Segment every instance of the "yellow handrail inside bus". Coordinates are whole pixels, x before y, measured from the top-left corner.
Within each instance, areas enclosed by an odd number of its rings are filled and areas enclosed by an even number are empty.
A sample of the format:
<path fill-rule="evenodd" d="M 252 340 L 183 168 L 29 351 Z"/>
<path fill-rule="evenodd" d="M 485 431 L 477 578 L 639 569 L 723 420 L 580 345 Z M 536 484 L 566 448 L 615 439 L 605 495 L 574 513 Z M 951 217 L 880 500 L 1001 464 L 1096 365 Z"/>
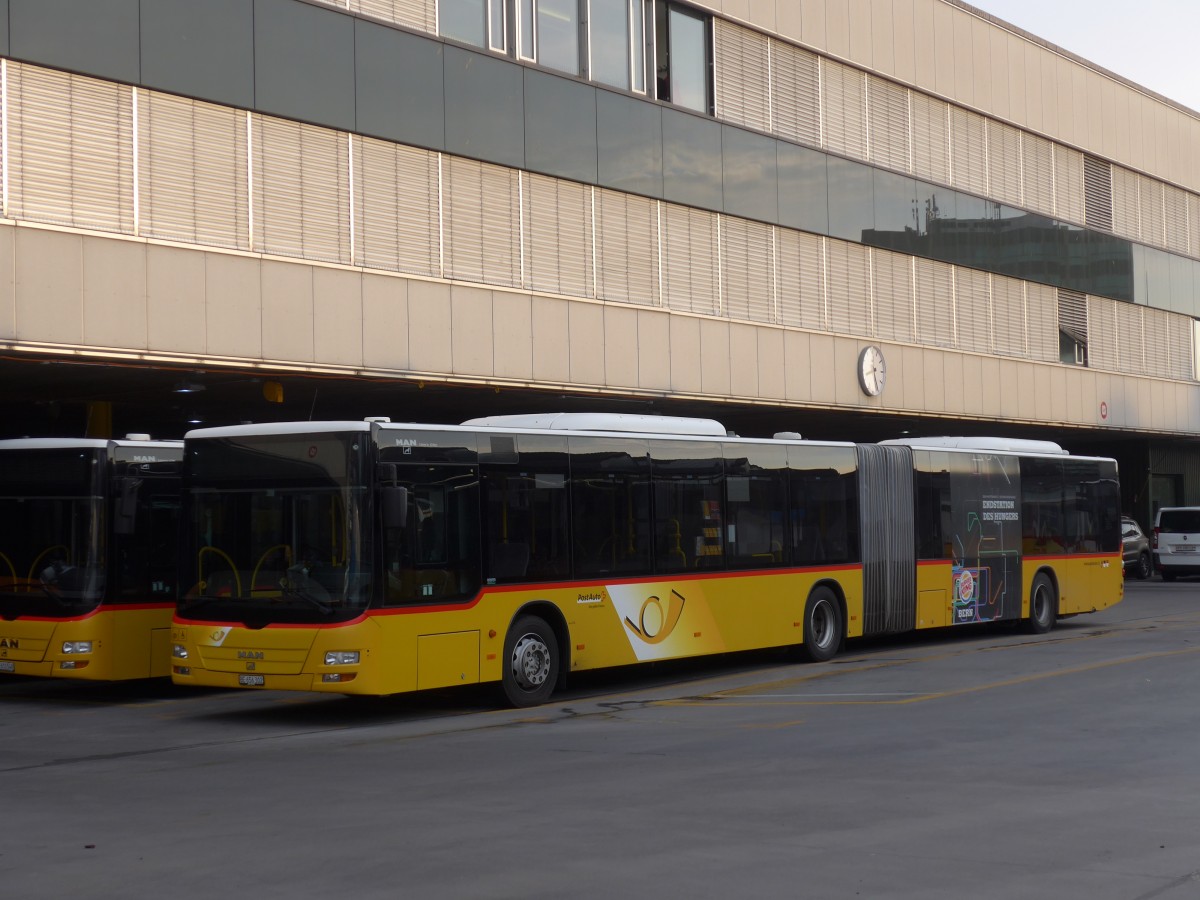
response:
<path fill-rule="evenodd" d="M 64 545 L 52 545 L 39 553 L 32 563 L 27 581 L 32 582 L 40 564 L 43 559 L 56 550 L 62 550 L 65 562 L 69 557 L 69 549 Z"/>
<path fill-rule="evenodd" d="M 11 578 L 14 586 L 17 580 L 17 577 L 14 565 L 8 557 L 2 552 L 0 552 L 0 557 L 6 564 L 11 574 Z"/>
<path fill-rule="evenodd" d="M 284 552 L 285 565 L 290 566 L 292 559 L 292 554 L 290 545 L 286 544 L 277 544 L 265 550 L 259 559 L 252 573 L 250 588 L 253 593 L 257 582 L 257 577 L 263 565 L 271 555 L 281 550 Z"/>
<path fill-rule="evenodd" d="M 240 579 L 235 565 L 232 559 L 223 551 L 218 548 L 211 546 L 205 546 L 199 550 L 197 559 L 198 571 L 198 579 L 202 590 L 205 583 L 202 567 L 202 560 L 205 553 L 214 553 L 220 556 L 228 565 L 231 572 L 234 576 L 237 596 L 242 594 Z"/>

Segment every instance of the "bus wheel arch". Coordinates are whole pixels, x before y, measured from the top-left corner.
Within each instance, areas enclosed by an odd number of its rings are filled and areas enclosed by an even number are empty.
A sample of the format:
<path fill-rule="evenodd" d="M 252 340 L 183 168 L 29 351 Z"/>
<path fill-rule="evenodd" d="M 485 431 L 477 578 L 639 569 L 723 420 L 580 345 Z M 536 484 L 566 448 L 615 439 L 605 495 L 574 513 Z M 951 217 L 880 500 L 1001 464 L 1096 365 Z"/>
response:
<path fill-rule="evenodd" d="M 502 685 L 505 697 L 512 706 L 520 708 L 539 705 L 547 701 L 558 686 L 564 681 L 568 663 L 569 635 L 566 624 L 557 608 L 546 602 L 526 604 L 517 611 L 509 625 L 505 638 L 502 668 Z"/>
<path fill-rule="evenodd" d="M 839 651 L 846 634 L 846 612 L 845 599 L 835 582 L 818 582 L 810 591 L 805 602 L 803 618 L 803 642 L 800 648 L 802 657 L 811 662 L 827 662 Z"/>
<path fill-rule="evenodd" d="M 1058 584 L 1051 570 L 1041 569 L 1035 574 L 1031 583 L 1029 599 L 1029 616 L 1027 620 L 1027 630 L 1034 634 L 1044 634 L 1052 630 L 1058 618 L 1059 595 Z"/>

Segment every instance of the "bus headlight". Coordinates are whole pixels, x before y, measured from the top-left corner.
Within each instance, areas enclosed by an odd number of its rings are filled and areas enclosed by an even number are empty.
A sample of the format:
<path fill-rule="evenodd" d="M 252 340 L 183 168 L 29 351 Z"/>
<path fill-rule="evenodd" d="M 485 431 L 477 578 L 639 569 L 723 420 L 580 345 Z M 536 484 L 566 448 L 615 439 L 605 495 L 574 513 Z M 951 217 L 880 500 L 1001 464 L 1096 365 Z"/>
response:
<path fill-rule="evenodd" d="M 179 659 L 187 659 L 189 656 L 187 648 L 183 645 L 179 644 L 174 644 L 172 650 L 172 657 Z"/>
<path fill-rule="evenodd" d="M 360 651 L 326 651 L 324 659 L 324 664 L 328 666 L 343 665 L 357 665 L 360 661 Z"/>
<path fill-rule="evenodd" d="M 88 654 L 92 652 L 93 646 L 91 641 L 65 641 L 62 646 L 62 654 Z"/>

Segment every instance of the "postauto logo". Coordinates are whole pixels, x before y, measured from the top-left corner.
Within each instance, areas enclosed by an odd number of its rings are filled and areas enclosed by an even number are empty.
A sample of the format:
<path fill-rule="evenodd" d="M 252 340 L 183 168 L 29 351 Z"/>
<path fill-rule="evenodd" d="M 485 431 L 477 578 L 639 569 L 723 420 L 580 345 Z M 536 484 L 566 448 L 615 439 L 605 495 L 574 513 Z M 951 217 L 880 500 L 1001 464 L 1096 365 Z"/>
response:
<path fill-rule="evenodd" d="M 677 591 L 672 589 L 668 598 L 665 602 L 657 595 L 648 596 L 643 603 L 638 614 L 636 624 L 628 614 L 624 619 L 624 623 L 630 631 L 647 644 L 660 644 L 670 636 L 680 619 L 687 600 Z"/>

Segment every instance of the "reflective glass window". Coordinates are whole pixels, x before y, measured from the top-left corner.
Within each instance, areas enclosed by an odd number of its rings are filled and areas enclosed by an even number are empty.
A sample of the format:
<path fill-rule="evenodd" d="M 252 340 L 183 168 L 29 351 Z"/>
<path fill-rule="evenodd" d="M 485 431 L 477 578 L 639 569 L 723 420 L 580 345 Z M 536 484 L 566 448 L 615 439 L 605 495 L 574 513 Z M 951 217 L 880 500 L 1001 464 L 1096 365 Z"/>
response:
<path fill-rule="evenodd" d="M 722 202 L 722 160 L 721 125 L 710 119 L 671 109 L 663 109 L 662 114 L 662 146 L 664 193 L 666 199 L 710 210 L 720 210 Z"/>
<path fill-rule="evenodd" d="M 873 193 L 874 225 L 869 244 L 906 253 L 922 252 L 917 239 L 920 219 L 916 196 L 916 182 L 912 179 L 876 168 L 873 173 Z"/>
<path fill-rule="evenodd" d="M 581 578 L 615 575 L 647 574 L 651 572 L 652 532 L 650 478 L 650 464 L 647 444 L 643 440 L 624 438 L 572 438 L 570 444 L 572 538 L 575 576 Z"/>
<path fill-rule="evenodd" d="M 778 218 L 778 200 L 776 140 L 727 126 L 722 127 L 722 154 L 724 211 L 730 214 L 774 223 Z"/>
<path fill-rule="evenodd" d="M 630 25 L 630 0 L 589 0 L 590 79 L 625 89 L 630 88 L 630 52 L 631 48 Z"/>
<path fill-rule="evenodd" d="M 486 15 L 486 0 L 440 0 L 438 12 L 439 25 L 442 36 L 481 47 L 485 46 Z"/>
<path fill-rule="evenodd" d="M 517 10 L 518 56 L 523 59 L 536 60 L 535 21 L 535 0 L 517 0 Z"/>
<path fill-rule="evenodd" d="M 596 90 L 598 183 L 603 186 L 652 197 L 661 197 L 663 193 L 663 141 L 662 108 L 655 104 L 644 102 L 606 90 Z"/>
<path fill-rule="evenodd" d="M 488 0 L 488 32 L 489 48 L 500 53 L 507 53 L 507 26 L 504 0 Z"/>
<path fill-rule="evenodd" d="M 536 9 L 537 21 L 537 58 L 542 65 L 573 74 L 579 74 L 579 28 L 577 0 L 538 0 Z"/>
<path fill-rule="evenodd" d="M 726 502 L 726 544 L 729 567 L 734 568 L 761 568 L 782 565 L 788 561 L 787 544 L 787 475 L 786 446 L 728 444 L 724 446 Z"/>
<path fill-rule="evenodd" d="M 827 156 L 820 152 L 781 141 L 777 142 L 778 202 L 778 222 L 784 226 L 821 234 L 827 233 L 829 225 L 827 165 Z"/>
<path fill-rule="evenodd" d="M 865 242 L 864 233 L 874 229 L 873 179 L 871 167 L 830 155 L 828 159 L 829 198 L 829 235 L 857 242 Z"/>
<path fill-rule="evenodd" d="M 688 442 L 656 441 L 651 443 L 655 528 L 655 567 L 661 573 L 700 568 L 721 568 L 724 560 L 724 531 L 722 475 L 723 471 L 721 445 L 704 441 Z"/>
<path fill-rule="evenodd" d="M 1194 316 L 1194 307 L 1192 299 L 1194 261 L 1177 255 L 1171 254 L 1170 259 L 1170 304 L 1168 308 L 1174 311 Z"/>

